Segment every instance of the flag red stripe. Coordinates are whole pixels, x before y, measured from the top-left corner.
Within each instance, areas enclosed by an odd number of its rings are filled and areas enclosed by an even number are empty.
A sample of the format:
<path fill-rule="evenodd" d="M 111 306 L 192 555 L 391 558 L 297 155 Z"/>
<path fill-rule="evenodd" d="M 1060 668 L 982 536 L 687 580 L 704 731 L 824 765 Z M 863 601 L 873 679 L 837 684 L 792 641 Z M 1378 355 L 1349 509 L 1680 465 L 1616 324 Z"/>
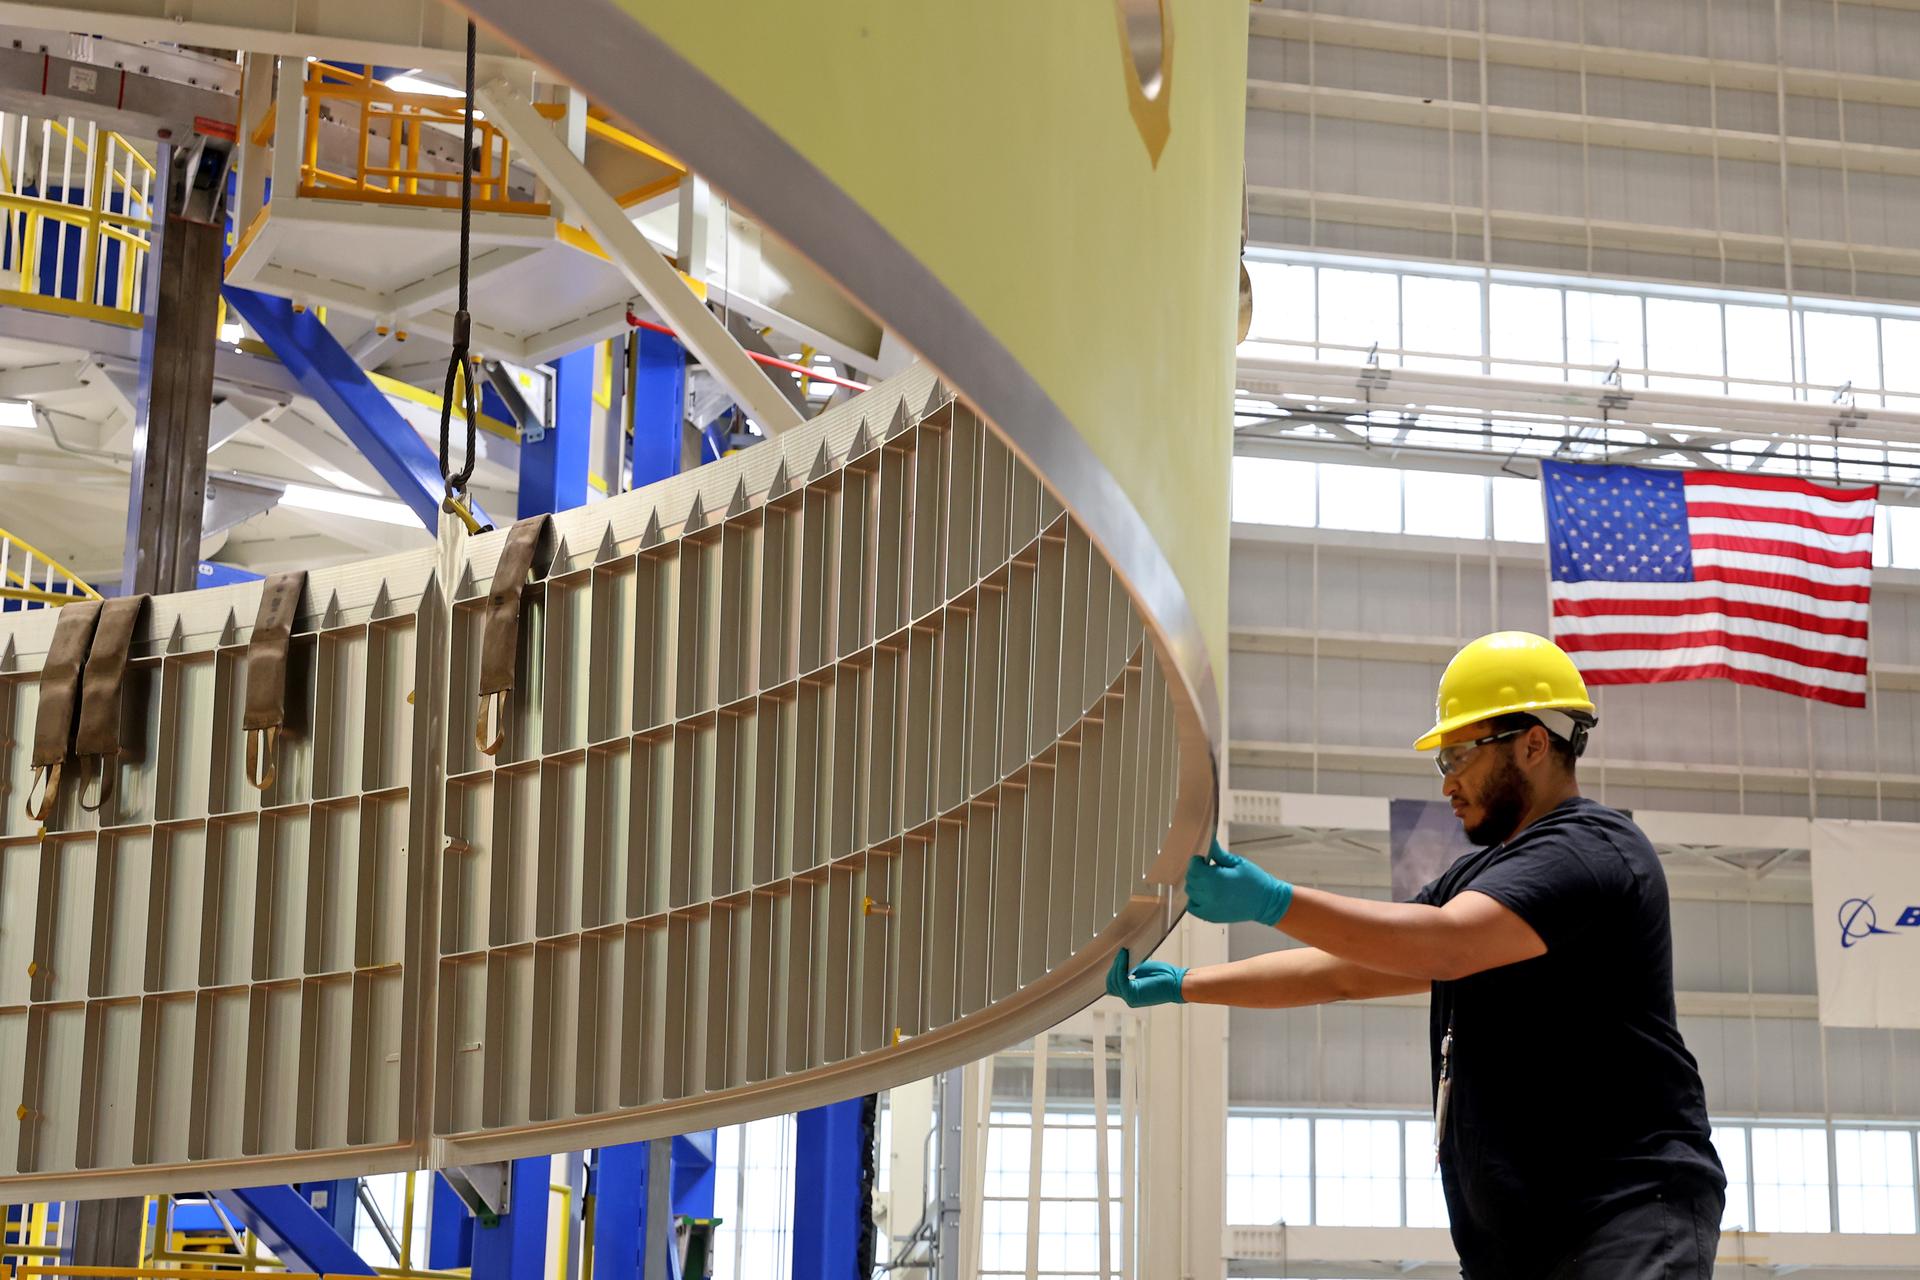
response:
<path fill-rule="evenodd" d="M 1588 600 L 1554 599 L 1551 612 L 1558 616 L 1604 617 L 1621 615 L 1682 617 L 1699 612 L 1712 612 L 1799 628 L 1810 632 L 1865 639 L 1869 634 L 1866 620 L 1831 618 L 1778 607 L 1712 597 L 1681 599 L 1598 599 Z"/>
<path fill-rule="evenodd" d="M 1738 474 L 1721 471 L 1688 471 L 1683 478 L 1683 483 L 1690 487 L 1697 484 L 1791 493 L 1843 502 L 1877 499 L 1878 485 L 1872 485 L 1856 488 L 1845 488 L 1820 485 L 1795 477 Z"/>
<path fill-rule="evenodd" d="M 1775 640 L 1714 629 L 1709 630 L 1662 634 L 1625 633 L 1587 634 L 1563 634 L 1555 636 L 1555 642 L 1566 651 L 1654 650 L 1712 646 L 1774 658 L 1786 662 L 1849 674 L 1866 675 L 1868 658 L 1862 654 L 1838 654 Z"/>
<path fill-rule="evenodd" d="M 1869 549 L 1853 552 L 1835 552 L 1788 541 L 1765 538 L 1740 537 L 1717 534 L 1693 534 L 1690 539 L 1694 548 L 1791 558 L 1826 567 L 1839 568 L 1872 568 L 1872 553 Z"/>
<path fill-rule="evenodd" d="M 1720 678 L 1847 707 L 1861 708 L 1867 704 L 1864 692 L 1838 690 L 1761 673 L 1751 672 L 1716 663 L 1686 667 L 1607 670 L 1581 673 L 1586 685 L 1654 684 Z"/>
<path fill-rule="evenodd" d="M 1764 571 L 1695 565 L 1693 574 L 1696 581 L 1718 581 L 1730 584 L 1792 592 L 1823 600 L 1857 603 L 1870 603 L 1870 586 L 1823 582 Z"/>
<path fill-rule="evenodd" d="M 1787 524 L 1837 536 L 1856 536 L 1873 531 L 1874 519 L 1872 514 L 1857 518 L 1843 518 L 1817 515 L 1811 512 L 1788 508 L 1763 508 L 1720 502 L 1690 502 L 1686 508 L 1689 516 L 1756 521 L 1767 523 Z"/>

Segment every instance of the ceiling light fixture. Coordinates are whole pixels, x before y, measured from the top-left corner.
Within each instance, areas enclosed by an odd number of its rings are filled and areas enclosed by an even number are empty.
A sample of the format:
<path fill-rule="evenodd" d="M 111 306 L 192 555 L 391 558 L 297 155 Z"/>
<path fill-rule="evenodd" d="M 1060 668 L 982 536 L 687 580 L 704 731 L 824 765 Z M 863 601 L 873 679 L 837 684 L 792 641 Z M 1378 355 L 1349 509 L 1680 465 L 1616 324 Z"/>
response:
<path fill-rule="evenodd" d="M 0 400 L 0 427 L 20 429 L 37 429 L 39 424 L 32 403 L 21 400 Z"/>
<path fill-rule="evenodd" d="M 420 528 L 420 521 L 408 506 L 395 500 L 348 493 L 299 484 L 289 484 L 281 497 L 281 505 L 299 509 L 382 523 Z"/>

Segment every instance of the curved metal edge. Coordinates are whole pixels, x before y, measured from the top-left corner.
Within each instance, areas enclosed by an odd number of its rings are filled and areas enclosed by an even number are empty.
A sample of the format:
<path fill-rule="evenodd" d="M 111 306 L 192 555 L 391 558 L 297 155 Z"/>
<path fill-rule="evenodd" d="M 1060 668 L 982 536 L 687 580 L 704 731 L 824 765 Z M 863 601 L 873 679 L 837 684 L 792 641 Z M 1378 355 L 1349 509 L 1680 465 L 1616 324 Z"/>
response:
<path fill-rule="evenodd" d="M 1159 641 L 1213 757 L 1221 745 L 1220 691 L 1205 642 L 1181 584 L 1139 513 L 1069 419 L 1021 364 L 941 281 L 860 205 L 724 89 L 662 42 L 612 0 L 549 0 L 535 11 L 516 0 L 459 0 L 463 8 L 524 52 L 560 72 L 604 107 L 678 155 L 698 157 L 700 171 L 927 358 L 1029 464 L 1079 520 L 1125 583 Z M 621 31 L 621 40 L 579 38 L 595 32 Z"/>

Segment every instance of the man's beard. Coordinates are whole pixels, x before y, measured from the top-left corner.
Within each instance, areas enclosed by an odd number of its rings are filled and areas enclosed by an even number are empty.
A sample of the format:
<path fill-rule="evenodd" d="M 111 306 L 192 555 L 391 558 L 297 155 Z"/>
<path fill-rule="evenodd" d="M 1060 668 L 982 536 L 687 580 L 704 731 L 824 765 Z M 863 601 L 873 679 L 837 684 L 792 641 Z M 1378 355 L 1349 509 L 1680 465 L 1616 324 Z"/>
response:
<path fill-rule="evenodd" d="M 1511 836 L 1525 814 L 1531 802 L 1530 786 L 1525 776 L 1514 763 L 1510 754 L 1504 754 L 1498 769 L 1491 776 L 1477 798 L 1486 815 L 1477 826 L 1466 829 L 1465 834 L 1474 845 L 1484 847 L 1500 844 Z"/>

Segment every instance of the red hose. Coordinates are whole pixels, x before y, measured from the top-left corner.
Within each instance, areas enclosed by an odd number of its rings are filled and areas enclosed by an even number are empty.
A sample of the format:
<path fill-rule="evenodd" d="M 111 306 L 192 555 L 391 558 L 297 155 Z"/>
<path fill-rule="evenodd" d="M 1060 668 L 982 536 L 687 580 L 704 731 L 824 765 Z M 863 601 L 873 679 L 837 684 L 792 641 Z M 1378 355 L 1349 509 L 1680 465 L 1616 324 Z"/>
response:
<path fill-rule="evenodd" d="M 870 390 L 870 385 L 821 372 L 817 369 L 769 355 L 747 350 L 748 357 L 762 365 L 799 373 L 810 379 L 859 391 Z M 626 315 L 627 322 L 635 327 L 677 338 L 677 334 L 666 326 L 640 318 L 630 311 Z"/>

